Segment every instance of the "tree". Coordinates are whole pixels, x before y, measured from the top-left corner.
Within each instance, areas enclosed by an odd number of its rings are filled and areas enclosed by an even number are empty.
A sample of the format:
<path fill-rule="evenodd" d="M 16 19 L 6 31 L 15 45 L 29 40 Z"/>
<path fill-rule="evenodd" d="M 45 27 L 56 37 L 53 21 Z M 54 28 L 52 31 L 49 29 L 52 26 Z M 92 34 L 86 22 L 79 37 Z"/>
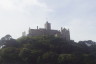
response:
<path fill-rule="evenodd" d="M 12 64 L 16 63 L 20 64 L 21 62 L 21 61 L 18 55 L 19 51 L 17 48 L 11 47 L 6 47 L 8 48 L 4 48 L 0 50 L 0 54 L 1 60 L 0 58 L 1 62 L 0 64 Z"/>

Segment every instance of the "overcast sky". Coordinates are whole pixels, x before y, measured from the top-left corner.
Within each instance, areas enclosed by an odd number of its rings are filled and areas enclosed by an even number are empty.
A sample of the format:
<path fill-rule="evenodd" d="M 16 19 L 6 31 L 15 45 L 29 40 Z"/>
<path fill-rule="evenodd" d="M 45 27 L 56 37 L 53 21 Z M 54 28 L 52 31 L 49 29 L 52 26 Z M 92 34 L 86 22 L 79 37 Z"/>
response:
<path fill-rule="evenodd" d="M 6 35 L 6 34 L 10 34 L 13 38 L 17 38 L 21 36 L 23 31 L 26 31 L 28 33 L 29 26 L 31 28 L 36 28 L 36 26 L 40 26 L 38 27 L 43 28 L 46 21 L 47 19 L 52 25 L 52 29 L 57 29 L 58 31 L 61 27 L 65 27 L 70 29 L 71 39 L 76 40 L 74 41 L 87 40 L 91 40 L 96 41 L 96 0 L 0 0 L 0 38 Z"/>

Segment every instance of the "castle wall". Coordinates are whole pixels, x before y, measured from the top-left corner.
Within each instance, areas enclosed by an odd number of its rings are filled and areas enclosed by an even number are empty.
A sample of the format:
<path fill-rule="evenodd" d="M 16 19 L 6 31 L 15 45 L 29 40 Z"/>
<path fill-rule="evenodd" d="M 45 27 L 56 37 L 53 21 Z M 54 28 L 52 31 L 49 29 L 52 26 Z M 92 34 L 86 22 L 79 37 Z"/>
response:
<path fill-rule="evenodd" d="M 31 29 L 30 28 L 29 33 L 28 35 L 32 36 L 36 36 L 49 35 L 53 35 L 57 34 L 60 35 L 60 32 L 56 30 L 52 30 L 40 29 Z"/>
<path fill-rule="evenodd" d="M 43 33 L 43 29 L 42 31 L 40 30 L 35 29 L 31 29 L 29 35 L 32 36 L 39 36 L 43 35 L 44 31 Z"/>

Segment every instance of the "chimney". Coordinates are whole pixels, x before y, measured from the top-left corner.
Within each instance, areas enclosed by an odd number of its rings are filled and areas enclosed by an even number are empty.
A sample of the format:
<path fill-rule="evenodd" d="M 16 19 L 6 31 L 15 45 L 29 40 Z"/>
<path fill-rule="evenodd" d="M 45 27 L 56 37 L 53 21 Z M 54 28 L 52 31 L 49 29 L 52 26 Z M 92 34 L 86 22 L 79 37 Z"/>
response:
<path fill-rule="evenodd" d="M 37 28 L 38 30 L 38 25 Z"/>
<path fill-rule="evenodd" d="M 62 26 L 61 28 L 61 32 L 63 30 Z"/>

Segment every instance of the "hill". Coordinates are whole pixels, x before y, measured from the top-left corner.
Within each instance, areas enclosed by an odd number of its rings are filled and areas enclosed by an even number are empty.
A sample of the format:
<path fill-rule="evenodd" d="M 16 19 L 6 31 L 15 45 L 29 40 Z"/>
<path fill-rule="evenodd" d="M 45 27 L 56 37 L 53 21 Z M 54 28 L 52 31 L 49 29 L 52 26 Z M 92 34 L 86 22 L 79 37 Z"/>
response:
<path fill-rule="evenodd" d="M 85 44 L 85 41 L 81 41 L 77 43 L 72 41 L 68 41 L 63 39 L 59 37 L 49 36 L 45 36 L 29 37 L 22 37 L 17 39 L 13 39 L 10 35 L 5 35 L 7 36 L 2 37 L 0 41 L 1 48 L 0 51 L 0 64 L 78 64 L 76 63 L 81 64 L 96 64 L 96 54 L 95 56 L 96 50 L 96 44 L 93 44 L 89 46 Z"/>

